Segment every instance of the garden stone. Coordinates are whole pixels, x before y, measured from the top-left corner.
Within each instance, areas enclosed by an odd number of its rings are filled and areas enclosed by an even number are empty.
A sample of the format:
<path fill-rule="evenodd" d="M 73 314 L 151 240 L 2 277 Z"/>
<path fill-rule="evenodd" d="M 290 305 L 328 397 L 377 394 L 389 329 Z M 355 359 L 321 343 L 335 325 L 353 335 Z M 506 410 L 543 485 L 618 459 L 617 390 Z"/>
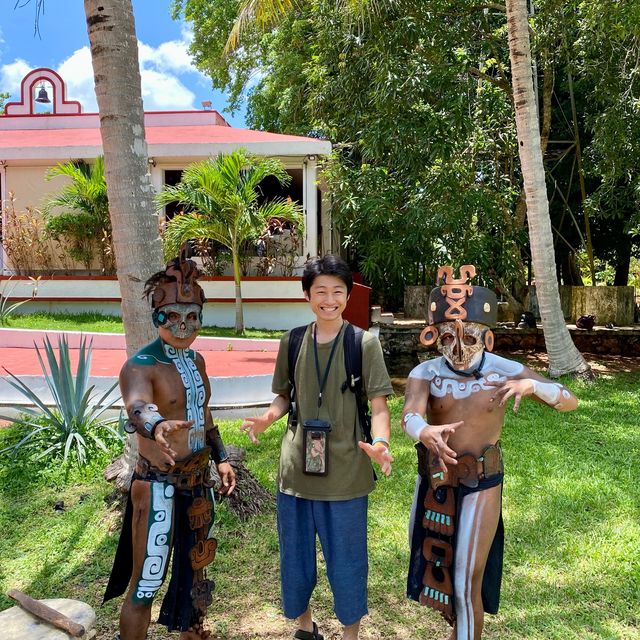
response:
<path fill-rule="evenodd" d="M 63 630 L 59 629 L 29 613 L 18 605 L 0 612 L 0 639 L 5 640 L 68 640 L 72 637 Z M 96 636 L 96 614 L 91 606 L 79 600 L 54 598 L 56 599 L 43 599 L 41 602 L 65 615 L 85 628 L 85 634 L 80 638 L 88 640 Z"/>

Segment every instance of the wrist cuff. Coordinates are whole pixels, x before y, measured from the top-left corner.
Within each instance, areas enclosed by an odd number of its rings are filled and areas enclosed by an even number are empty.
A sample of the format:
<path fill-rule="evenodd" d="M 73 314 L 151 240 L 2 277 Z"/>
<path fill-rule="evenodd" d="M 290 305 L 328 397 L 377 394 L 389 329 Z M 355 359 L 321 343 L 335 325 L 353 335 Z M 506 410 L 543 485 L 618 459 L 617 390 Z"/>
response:
<path fill-rule="evenodd" d="M 378 443 L 383 443 L 386 447 L 388 451 L 389 447 L 389 442 L 386 438 L 377 436 L 379 437 L 376 437 L 372 440 L 371 445 L 374 446 Z"/>
<path fill-rule="evenodd" d="M 533 391 L 536 396 L 551 406 L 556 406 L 560 399 L 562 386 L 557 383 L 548 383 L 533 379 Z"/>
<path fill-rule="evenodd" d="M 403 419 L 403 423 L 405 431 L 410 437 L 417 441 L 420 439 L 420 435 L 424 428 L 429 426 L 422 416 L 416 413 L 407 413 Z"/>

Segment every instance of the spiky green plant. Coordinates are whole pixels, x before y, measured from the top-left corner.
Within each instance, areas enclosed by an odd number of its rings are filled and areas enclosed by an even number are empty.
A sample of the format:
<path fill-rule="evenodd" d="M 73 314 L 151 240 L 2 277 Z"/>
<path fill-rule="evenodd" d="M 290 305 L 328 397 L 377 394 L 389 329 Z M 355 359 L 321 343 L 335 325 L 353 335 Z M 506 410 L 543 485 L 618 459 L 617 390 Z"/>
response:
<path fill-rule="evenodd" d="M 36 297 L 40 278 L 28 277 L 32 282 L 33 287 L 32 294 L 30 298 L 11 303 L 9 302 L 17 285 L 16 283 L 7 291 L 10 282 L 13 277 L 9 277 L 0 290 L 0 326 L 6 326 L 8 320 L 15 310 L 24 304 L 32 300 Z"/>
<path fill-rule="evenodd" d="M 29 447 L 38 459 L 47 456 L 61 456 L 65 462 L 69 462 L 72 451 L 79 467 L 85 465 L 94 448 L 109 451 L 102 434 L 121 441 L 122 436 L 117 427 L 118 419 L 105 418 L 104 414 L 110 405 L 104 402 L 118 384 L 114 384 L 98 399 L 93 395 L 94 385 L 89 386 L 89 375 L 92 356 L 92 342 L 81 337 L 76 374 L 72 374 L 68 338 L 63 335 L 58 338 L 59 359 L 48 337 L 43 340 L 48 369 L 38 346 L 34 344 L 43 375 L 53 399 L 53 406 L 48 406 L 20 379 L 5 369 L 9 377 L 5 380 L 23 395 L 35 408 L 25 406 L 22 410 L 28 419 L 18 420 L 0 414 L 0 418 L 24 425 L 26 432 L 19 441 L 2 450 L 0 454 L 16 453 L 23 447 Z"/>

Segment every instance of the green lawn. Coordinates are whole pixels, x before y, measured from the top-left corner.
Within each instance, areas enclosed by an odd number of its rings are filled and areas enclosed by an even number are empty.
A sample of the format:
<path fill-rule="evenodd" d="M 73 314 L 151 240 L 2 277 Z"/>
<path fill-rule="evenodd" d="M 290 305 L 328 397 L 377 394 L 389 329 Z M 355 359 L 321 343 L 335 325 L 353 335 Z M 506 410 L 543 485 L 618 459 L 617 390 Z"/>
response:
<path fill-rule="evenodd" d="M 601 376 L 593 387 L 572 381 L 581 403 L 578 411 L 564 415 L 527 401 L 516 416 L 509 412 L 503 438 L 507 470 L 504 494 L 506 558 L 500 615 L 487 617 L 485 638 L 492 640 L 637 640 L 640 636 L 640 450 L 637 415 L 640 404 L 640 373 Z M 118 524 L 117 509 L 103 500 L 112 490 L 101 478 L 102 459 L 84 474 L 75 472 L 65 485 L 59 464 L 52 464 L 40 470 L 24 461 L 3 461 L 0 470 L 0 525 L 5 534 L 0 540 L 0 609 L 11 604 L 2 594 L 14 586 L 36 597 L 77 597 L 98 608 L 116 545 Z M 416 476 L 412 443 L 401 434 L 398 425 L 402 399 L 392 400 L 394 421 L 393 450 L 396 460 L 392 477 L 380 479 L 370 503 L 370 617 L 364 620 L 362 638 L 439 640 L 447 637 L 447 626 L 433 613 L 404 598 L 407 557 L 407 520 Z M 278 553 L 273 509 L 243 524 L 223 505 L 218 512 L 218 553 L 213 571 L 217 587 L 211 619 L 215 639 L 283 638 L 292 636 L 293 626 L 282 622 L 278 612 Z M 260 446 L 249 448 L 248 465 L 260 482 L 273 490 L 282 423 L 266 433 Z M 330 593 L 321 567 L 321 579 L 314 596 L 315 614 L 329 638 L 337 640 Z M 113 640 L 119 604 L 111 603 L 98 609 L 99 640 Z M 221 424 L 225 440 L 249 447 L 236 422 Z M 154 625 L 149 637 L 158 640 L 173 637 Z M 11 434 L 11 429 L 0 433 L 0 449 Z M 54 512 L 53 505 L 63 499 L 66 511 Z"/>
<path fill-rule="evenodd" d="M 76 331 L 91 332 L 123 333 L 123 326 L 121 318 L 97 313 L 81 313 L 77 314 L 63 313 L 50 313 L 39 312 L 31 314 L 13 315 L 6 322 L 6 328 L 16 328 L 46 330 Z M 263 339 L 272 338 L 279 339 L 285 331 L 264 329 L 246 328 L 243 337 Z M 237 336 L 233 328 L 210 326 L 204 326 L 200 332 L 201 336 L 222 337 L 232 338 Z"/>

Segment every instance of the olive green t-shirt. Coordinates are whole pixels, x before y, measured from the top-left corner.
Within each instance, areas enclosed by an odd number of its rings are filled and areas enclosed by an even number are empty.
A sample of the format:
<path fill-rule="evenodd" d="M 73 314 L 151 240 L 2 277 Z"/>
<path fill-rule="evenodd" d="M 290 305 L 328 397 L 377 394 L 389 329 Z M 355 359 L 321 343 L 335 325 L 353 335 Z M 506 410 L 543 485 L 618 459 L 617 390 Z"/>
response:
<path fill-rule="evenodd" d="M 356 444 L 365 438 L 358 419 L 355 395 L 348 389 L 343 393 L 341 388 L 346 378 L 344 355 L 344 326 L 336 338 L 338 342 L 329 372 L 320 410 L 317 405 L 320 385 L 316 371 L 313 340 L 313 326 L 312 322 L 304 335 L 295 369 L 298 417 L 298 427 L 288 425 L 282 441 L 279 469 L 279 488 L 283 493 L 308 499 L 344 500 L 368 495 L 375 488 L 371 460 Z M 369 399 L 391 395 L 393 391 L 384 362 L 381 346 L 377 338 L 368 332 L 364 332 L 362 342 L 362 367 L 363 387 Z M 331 431 L 328 437 L 327 474 L 322 477 L 303 473 L 303 421 L 316 418 L 331 422 Z M 288 358 L 289 332 L 281 340 L 272 385 L 273 394 L 288 396 Z M 321 376 L 323 376 L 334 341 L 318 345 L 318 356 Z"/>

